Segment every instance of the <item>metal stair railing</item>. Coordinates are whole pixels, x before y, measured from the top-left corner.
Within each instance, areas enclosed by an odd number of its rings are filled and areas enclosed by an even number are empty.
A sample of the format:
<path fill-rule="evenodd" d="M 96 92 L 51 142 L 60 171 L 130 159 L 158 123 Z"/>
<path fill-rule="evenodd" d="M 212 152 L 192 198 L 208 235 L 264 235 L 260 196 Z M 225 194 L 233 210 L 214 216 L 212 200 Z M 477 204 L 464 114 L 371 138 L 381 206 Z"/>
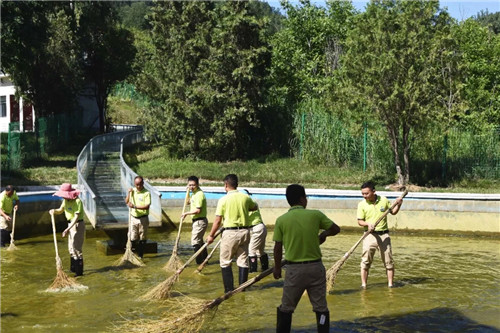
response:
<path fill-rule="evenodd" d="M 126 135 L 121 139 L 120 156 L 120 165 L 121 181 L 122 193 L 125 198 L 128 188 L 134 187 L 134 178 L 139 175 L 133 171 L 126 163 L 123 157 L 123 153 L 124 147 L 144 141 L 143 131 L 141 130 Z M 161 200 L 161 193 L 146 181 L 144 181 L 144 187 L 151 193 L 151 203 L 149 213 L 149 220 L 150 224 L 157 222 L 161 224 L 162 219 Z"/>
<path fill-rule="evenodd" d="M 128 125 L 123 127 L 124 131 L 118 131 L 96 136 L 89 141 L 82 150 L 77 159 L 77 163 L 78 185 L 81 192 L 80 197 L 87 217 L 94 228 L 99 224 L 97 211 L 98 207 L 98 200 L 101 200 L 94 192 L 88 182 L 89 176 L 93 174 L 94 170 L 93 162 L 97 161 L 107 153 L 106 149 L 110 147 L 116 147 L 117 152 L 120 147 L 122 138 L 126 135 L 135 132 L 142 131 L 142 126 L 132 126 Z M 161 212 L 161 206 L 159 208 Z"/>

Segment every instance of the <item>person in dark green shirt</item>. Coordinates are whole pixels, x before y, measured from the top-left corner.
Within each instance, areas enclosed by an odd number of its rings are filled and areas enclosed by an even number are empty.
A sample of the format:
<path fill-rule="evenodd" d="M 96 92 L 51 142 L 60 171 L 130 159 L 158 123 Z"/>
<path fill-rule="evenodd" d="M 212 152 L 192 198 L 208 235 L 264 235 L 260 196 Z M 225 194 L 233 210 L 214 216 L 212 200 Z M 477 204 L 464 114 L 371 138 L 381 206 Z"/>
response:
<path fill-rule="evenodd" d="M 281 278 L 281 263 L 283 255 L 283 246 L 285 250 L 286 272 L 283 290 L 282 303 L 277 309 L 277 332 L 290 332 L 291 328 L 292 315 L 304 291 L 307 291 L 311 303 L 316 314 L 318 332 L 329 332 L 329 312 L 326 299 L 326 270 L 321 260 L 322 256 L 320 246 L 328 236 L 334 236 L 340 232 L 340 228 L 324 214 L 317 210 L 306 209 L 307 201 L 304 187 L 293 183 L 286 188 L 286 198 L 291 207 L 288 212 L 279 217 L 276 221 L 273 238 L 275 242 L 274 253 L 274 267 L 273 274 L 275 279 Z"/>

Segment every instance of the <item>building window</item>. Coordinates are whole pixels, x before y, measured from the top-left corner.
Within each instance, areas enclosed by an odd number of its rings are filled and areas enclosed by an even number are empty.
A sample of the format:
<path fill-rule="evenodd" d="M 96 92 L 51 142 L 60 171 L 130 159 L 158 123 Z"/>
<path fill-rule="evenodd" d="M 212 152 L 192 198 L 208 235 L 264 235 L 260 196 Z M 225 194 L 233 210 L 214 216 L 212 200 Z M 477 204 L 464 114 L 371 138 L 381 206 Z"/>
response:
<path fill-rule="evenodd" d="M 0 117 L 6 117 L 7 115 L 7 109 L 6 100 L 6 96 L 0 96 Z"/>

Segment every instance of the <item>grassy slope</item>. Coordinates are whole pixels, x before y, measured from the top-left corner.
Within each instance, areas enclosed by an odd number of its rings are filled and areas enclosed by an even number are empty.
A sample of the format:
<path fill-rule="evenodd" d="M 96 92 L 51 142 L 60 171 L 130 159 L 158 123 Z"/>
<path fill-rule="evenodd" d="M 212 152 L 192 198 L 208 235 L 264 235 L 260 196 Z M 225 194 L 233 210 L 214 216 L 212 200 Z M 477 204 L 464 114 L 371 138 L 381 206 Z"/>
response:
<path fill-rule="evenodd" d="M 365 173 L 361 170 L 312 165 L 303 162 L 296 159 L 267 157 L 258 160 L 242 161 L 236 161 L 221 163 L 191 160 L 176 160 L 168 158 L 168 153 L 161 147 L 152 147 L 148 145 L 130 153 L 126 156 L 126 160 L 133 169 L 156 185 L 184 185 L 188 176 L 197 175 L 204 186 L 221 186 L 223 177 L 230 172 L 239 175 L 241 186 L 264 187 L 284 187 L 291 183 L 299 183 L 309 188 L 346 189 L 359 189 L 359 185 L 365 180 L 374 180 L 378 185 L 378 189 L 383 189 L 392 183 L 393 179 L 382 178 L 370 172 Z M 76 160 L 78 155 L 89 137 L 74 141 L 65 151 L 54 152 L 46 158 L 35 161 L 14 172 L 9 175 L 4 169 L 4 161 L 6 157 L 6 139 L 2 141 L 2 184 L 27 185 L 56 185 L 66 182 L 77 183 Z M 445 188 L 424 188 L 416 186 L 411 186 L 410 190 L 415 191 L 448 192 L 499 193 L 500 180 L 490 180 L 478 179 L 456 182 Z M 140 112 L 132 103 L 114 98 L 109 98 L 109 114 L 114 123 L 136 123 L 140 118 Z M 2 140 L 7 136 L 2 135 Z"/>

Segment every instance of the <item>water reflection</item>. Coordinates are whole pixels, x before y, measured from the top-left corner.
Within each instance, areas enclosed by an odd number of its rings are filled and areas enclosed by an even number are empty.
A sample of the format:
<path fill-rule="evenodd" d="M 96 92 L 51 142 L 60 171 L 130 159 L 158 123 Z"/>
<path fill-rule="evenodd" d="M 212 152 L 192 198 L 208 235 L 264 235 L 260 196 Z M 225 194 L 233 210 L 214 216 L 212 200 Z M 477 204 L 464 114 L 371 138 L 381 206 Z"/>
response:
<path fill-rule="evenodd" d="M 394 235 L 392 239 L 396 265 L 395 288 L 387 288 L 385 270 L 379 260 L 375 262 L 370 272 L 367 290 L 360 290 L 359 266 L 361 249 L 353 253 L 338 273 L 334 290 L 327 297 L 331 315 L 332 332 L 447 332 L 452 331 L 499 332 L 500 326 L 500 271 L 498 260 L 500 241 L 480 238 L 430 237 L 411 237 Z M 1 332 L 108 332 L 125 319 L 158 318 L 172 310 L 162 302 L 141 302 L 138 298 L 169 276 L 162 268 L 170 257 L 176 234 L 153 234 L 152 238 L 158 242 L 159 254 L 145 254 L 146 268 L 120 269 L 112 265 L 122 254 L 106 256 L 97 252 L 95 242 L 101 239 L 87 238 L 84 245 L 85 261 L 85 275 L 77 280 L 90 288 L 83 293 L 49 294 L 43 292 L 53 280 L 56 275 L 54 245 L 50 235 L 16 241 L 19 251 L 9 252 L 1 248 Z M 283 281 L 268 277 L 243 292 L 223 302 L 215 313 L 215 317 L 204 324 L 203 332 L 275 332 L 276 308 L 280 303 Z M 174 287 L 174 296 L 181 300 L 182 294 L 210 301 L 223 293 L 217 250 L 211 262 L 200 274 L 196 273 L 196 264 L 187 267 Z M 359 238 L 360 234 L 341 234 L 322 245 L 325 266 L 329 269 Z M 294 313 L 292 325 L 294 332 L 316 332 L 315 317 L 308 299 L 302 299 Z M 190 230 L 182 231 L 179 254 L 184 261 L 191 257 Z M 64 270 L 69 273 L 69 258 L 65 250 L 67 240 L 58 242 Z M 267 246 L 268 252 L 272 253 L 271 231 Z"/>

